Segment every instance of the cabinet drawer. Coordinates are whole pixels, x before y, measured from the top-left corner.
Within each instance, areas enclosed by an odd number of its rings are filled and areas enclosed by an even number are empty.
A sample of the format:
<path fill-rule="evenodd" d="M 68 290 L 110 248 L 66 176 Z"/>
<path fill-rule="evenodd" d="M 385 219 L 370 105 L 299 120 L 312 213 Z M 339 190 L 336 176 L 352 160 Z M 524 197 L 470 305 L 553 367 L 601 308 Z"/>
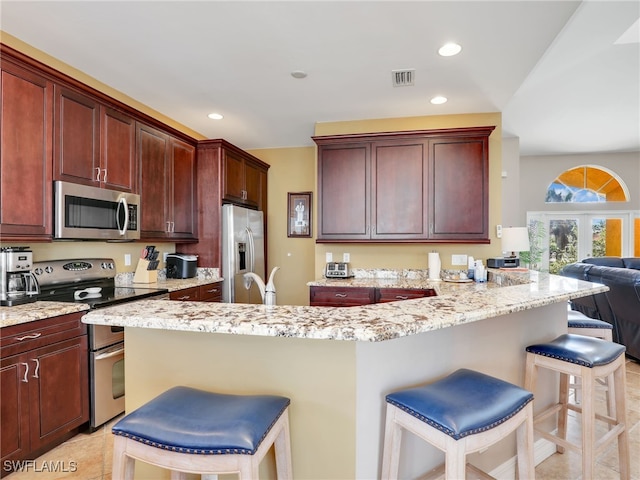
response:
<path fill-rule="evenodd" d="M 311 287 L 310 288 L 310 306 L 355 306 L 375 303 L 375 289 L 366 287 Z"/>
<path fill-rule="evenodd" d="M 391 288 L 383 288 L 377 290 L 377 303 L 383 303 L 403 300 L 436 296 L 436 293 L 434 289 L 413 289 Z"/>
<path fill-rule="evenodd" d="M 20 353 L 50 344 L 87 334 L 87 326 L 80 321 L 85 312 L 79 312 L 70 314 L 7 327 L 0 329 L 0 351 L 3 357 Z"/>
<path fill-rule="evenodd" d="M 199 287 L 192 287 L 190 288 L 182 289 L 170 293 L 170 300 L 187 301 L 196 301 L 200 300 L 200 294 Z"/>
<path fill-rule="evenodd" d="M 199 288 L 199 300 L 207 302 L 222 302 L 222 292 L 221 283 L 212 283 L 214 284 L 201 285 Z"/>

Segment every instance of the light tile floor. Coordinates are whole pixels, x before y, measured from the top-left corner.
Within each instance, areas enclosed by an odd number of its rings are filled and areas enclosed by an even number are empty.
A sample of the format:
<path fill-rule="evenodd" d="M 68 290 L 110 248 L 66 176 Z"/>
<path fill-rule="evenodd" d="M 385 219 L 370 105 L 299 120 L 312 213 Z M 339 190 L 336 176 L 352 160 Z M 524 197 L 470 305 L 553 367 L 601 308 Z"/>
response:
<path fill-rule="evenodd" d="M 111 462 L 113 443 L 111 428 L 116 419 L 90 435 L 82 433 L 40 457 L 33 464 L 38 471 L 33 468 L 25 472 L 15 472 L 6 477 L 7 480 L 111 480 Z M 631 479 L 640 480 L 640 438 L 640 363 L 628 360 L 626 365 L 627 373 L 627 419 L 629 426 L 631 461 Z M 536 467 L 536 479 L 541 480 L 591 480 L 582 478 L 579 455 L 570 452 L 563 454 L 554 454 Z M 597 461 L 596 475 L 598 480 L 619 479 L 617 449 L 615 442 L 610 448 L 601 454 Z M 48 461 L 50 465 L 60 465 L 71 471 L 72 461 L 77 467 L 76 471 L 59 473 L 41 471 Z M 579 426 L 576 414 L 572 412 L 573 417 L 570 421 L 569 430 L 574 436 L 579 435 Z"/>

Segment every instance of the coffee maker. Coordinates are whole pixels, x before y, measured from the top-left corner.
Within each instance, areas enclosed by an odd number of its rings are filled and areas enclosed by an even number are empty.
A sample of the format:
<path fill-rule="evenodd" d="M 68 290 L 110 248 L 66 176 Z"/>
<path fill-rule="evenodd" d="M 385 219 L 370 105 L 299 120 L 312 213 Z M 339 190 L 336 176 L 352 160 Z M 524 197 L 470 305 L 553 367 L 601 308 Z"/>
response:
<path fill-rule="evenodd" d="M 33 254 L 28 247 L 2 247 L 0 250 L 0 306 L 12 306 L 36 301 L 39 293 L 39 287 L 36 279 L 31 270 L 33 262 L 32 257 Z"/>

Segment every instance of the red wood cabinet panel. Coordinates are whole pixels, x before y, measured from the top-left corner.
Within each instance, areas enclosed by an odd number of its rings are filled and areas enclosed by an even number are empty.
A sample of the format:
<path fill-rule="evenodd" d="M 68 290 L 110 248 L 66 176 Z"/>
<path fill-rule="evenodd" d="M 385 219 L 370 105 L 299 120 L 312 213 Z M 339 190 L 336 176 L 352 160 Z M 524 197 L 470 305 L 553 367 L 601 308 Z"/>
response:
<path fill-rule="evenodd" d="M 4 241 L 18 241 L 49 240 L 52 235 L 52 209 L 53 103 L 53 83 L 29 70 L 17 66 L 3 58 L 0 87 L 1 107 L 0 139 L 0 238 Z"/>

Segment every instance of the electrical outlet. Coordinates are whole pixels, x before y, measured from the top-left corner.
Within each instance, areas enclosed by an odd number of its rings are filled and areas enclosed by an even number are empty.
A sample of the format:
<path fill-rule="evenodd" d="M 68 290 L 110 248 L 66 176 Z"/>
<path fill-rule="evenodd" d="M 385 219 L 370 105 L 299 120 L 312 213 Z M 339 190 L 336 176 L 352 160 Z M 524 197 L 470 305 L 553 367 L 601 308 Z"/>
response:
<path fill-rule="evenodd" d="M 125 254 L 124 257 L 124 265 L 126 266 L 130 266 L 131 264 L 131 254 Z"/>
<path fill-rule="evenodd" d="M 502 236 L 502 225 L 496 225 L 496 234 L 497 238 L 501 238 Z"/>
<path fill-rule="evenodd" d="M 343 262 L 350 262 L 350 253 L 343 253 Z"/>
<path fill-rule="evenodd" d="M 333 262 L 333 254 L 330 252 L 326 252 L 325 257 L 326 255 L 326 259 L 325 259 L 327 263 L 332 262 Z"/>
<path fill-rule="evenodd" d="M 451 261 L 452 265 L 456 266 L 463 265 L 467 265 L 468 258 L 467 255 L 461 254 L 453 254 L 451 257 Z"/>

